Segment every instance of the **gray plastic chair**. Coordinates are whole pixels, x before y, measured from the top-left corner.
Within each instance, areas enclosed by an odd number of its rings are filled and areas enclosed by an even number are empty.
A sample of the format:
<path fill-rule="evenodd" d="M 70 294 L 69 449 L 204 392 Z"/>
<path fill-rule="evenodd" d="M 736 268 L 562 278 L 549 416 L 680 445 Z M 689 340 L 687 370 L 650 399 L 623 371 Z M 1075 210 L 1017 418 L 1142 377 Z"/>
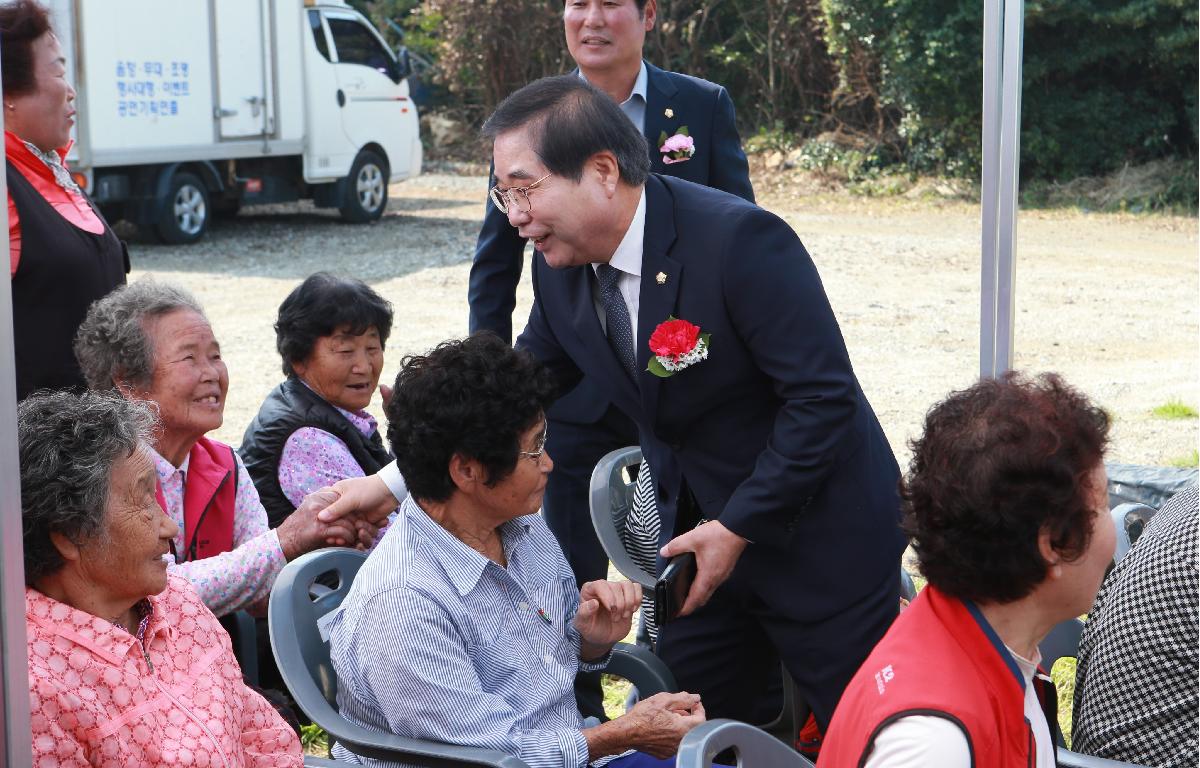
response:
<path fill-rule="evenodd" d="M 268 621 L 272 649 L 283 680 L 304 713 L 328 733 L 330 738 L 357 755 L 423 766 L 494 766 L 500 768 L 527 768 L 527 764 L 516 757 L 497 751 L 409 738 L 362 727 L 343 718 L 336 708 L 337 677 L 330 661 L 326 627 L 328 619 L 341 604 L 367 555 L 349 548 L 327 548 L 305 554 L 285 566 L 274 583 L 268 609 Z M 649 693 L 677 690 L 667 667 L 647 650 L 618 643 L 606 672 L 623 677 Z M 327 591 L 309 592 L 316 578 L 331 572 L 336 574 L 337 588 Z"/>
<path fill-rule="evenodd" d="M 234 654 L 242 670 L 243 678 L 248 684 L 257 686 L 259 682 L 258 649 L 256 623 L 247 611 L 240 610 L 221 617 L 219 621 L 229 635 L 233 646 Z"/>
<path fill-rule="evenodd" d="M 627 578 L 652 593 L 656 579 L 635 563 L 626 550 L 620 532 L 633 505 L 636 477 L 629 469 L 643 460 L 639 446 L 633 446 L 610 452 L 598 462 L 591 477 L 589 510 L 597 536 L 614 567 Z M 808 717 L 809 709 L 799 696 L 786 669 L 781 666 L 782 677 L 788 684 L 783 686 L 780 714 L 775 719 L 758 727 L 789 745 L 793 743 Z M 635 685 L 641 697 L 651 695 Z"/>
<path fill-rule="evenodd" d="M 1141 534 L 1156 511 L 1153 507 L 1139 503 L 1123 503 L 1110 510 L 1116 533 L 1116 548 L 1114 556 L 1114 562 L 1118 562 L 1125 556 Z"/>
<path fill-rule="evenodd" d="M 813 763 L 764 731 L 742 722 L 725 719 L 716 719 L 702 724 L 690 731 L 682 740 L 678 751 L 676 768 L 711 768 L 716 755 L 733 748 L 738 758 L 738 765 L 747 768 L 814 768 Z"/>

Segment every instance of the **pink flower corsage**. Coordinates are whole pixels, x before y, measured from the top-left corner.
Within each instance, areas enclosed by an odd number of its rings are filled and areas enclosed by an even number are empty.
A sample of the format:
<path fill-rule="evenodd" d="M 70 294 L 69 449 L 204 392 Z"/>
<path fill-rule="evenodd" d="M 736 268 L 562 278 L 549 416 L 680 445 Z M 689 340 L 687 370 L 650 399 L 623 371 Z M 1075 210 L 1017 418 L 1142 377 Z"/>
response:
<path fill-rule="evenodd" d="M 647 370 L 654 375 L 665 379 L 707 358 L 710 344 L 710 333 L 701 332 L 701 328 L 685 320 L 669 317 L 666 321 L 658 325 L 651 335 L 648 344 L 654 355 L 648 362 Z"/>
<path fill-rule="evenodd" d="M 666 165 L 688 161 L 694 155 L 695 151 L 694 141 L 688 132 L 688 127 L 684 125 L 679 127 L 674 135 L 668 137 L 665 131 L 661 133 L 659 143 L 659 151 L 663 154 L 662 160 Z"/>

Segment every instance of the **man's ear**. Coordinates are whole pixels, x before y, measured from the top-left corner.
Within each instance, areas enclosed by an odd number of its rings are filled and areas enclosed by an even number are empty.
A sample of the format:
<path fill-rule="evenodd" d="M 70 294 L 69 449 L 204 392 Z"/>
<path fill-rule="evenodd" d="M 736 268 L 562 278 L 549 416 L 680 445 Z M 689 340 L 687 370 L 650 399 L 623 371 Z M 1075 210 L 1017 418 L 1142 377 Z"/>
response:
<path fill-rule="evenodd" d="M 593 173 L 604 189 L 607 197 L 611 198 L 615 195 L 620 179 L 620 169 L 615 156 L 611 151 L 603 150 L 589 158 L 587 167 L 589 172 Z"/>
<path fill-rule="evenodd" d="M 656 0 L 647 0 L 643 10 L 643 18 L 644 30 L 648 32 L 652 30 L 656 21 L 657 5 Z"/>
<path fill-rule="evenodd" d="M 81 558 L 81 551 L 80 547 L 58 531 L 51 531 L 49 535 L 52 542 L 62 558 L 66 561 L 71 562 L 78 562 Z"/>

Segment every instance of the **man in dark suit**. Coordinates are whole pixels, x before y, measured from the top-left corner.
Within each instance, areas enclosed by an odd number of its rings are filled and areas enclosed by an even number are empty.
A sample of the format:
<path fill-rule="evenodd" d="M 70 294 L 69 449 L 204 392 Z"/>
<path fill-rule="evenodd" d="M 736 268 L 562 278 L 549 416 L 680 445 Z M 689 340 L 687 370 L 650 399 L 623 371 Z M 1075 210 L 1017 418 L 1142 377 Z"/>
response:
<path fill-rule="evenodd" d="M 898 468 L 885 436 L 854 375 L 845 345 L 812 261 L 794 232 L 779 218 L 733 195 L 649 172 L 643 138 L 599 90 L 570 75 L 537 81 L 507 98 L 483 128 L 494 140 L 495 198 L 504 204 L 510 225 L 536 246 L 533 266 L 534 306 L 518 342 L 554 370 L 565 388 L 586 376 L 637 426 L 639 442 L 657 478 L 664 558 L 692 550 L 700 568 L 679 618 L 660 629 L 660 652 L 685 690 L 701 692 L 709 717 L 752 718 L 777 649 L 822 728 L 827 725 L 841 691 L 897 613 L 898 563 L 905 542 L 899 528 Z M 681 357 L 652 355 L 649 340 L 670 317 L 698 325 L 704 343 Z"/>
<path fill-rule="evenodd" d="M 578 74 L 610 96 L 647 139 L 651 166 L 656 171 L 730 192 L 752 202 L 754 198 L 745 157 L 736 128 L 734 106 L 725 88 L 707 81 L 659 69 L 641 59 L 645 33 L 654 27 L 657 0 L 567 0 L 564 9 L 564 31 L 569 51 L 579 67 Z M 580 585 L 607 576 L 608 559 L 596 537 L 588 515 L 588 486 L 593 466 L 609 451 L 637 443 L 637 430 L 629 418 L 614 408 L 596 384 L 585 378 L 551 408 L 548 448 L 557 461 L 544 496 L 544 517 L 560 543 Z M 469 281 L 470 331 L 491 330 L 510 342 L 516 289 L 521 276 L 526 241 L 489 198 Z M 662 136 L 672 136 L 684 130 L 693 140 L 694 155 L 680 163 L 659 151 Z"/>

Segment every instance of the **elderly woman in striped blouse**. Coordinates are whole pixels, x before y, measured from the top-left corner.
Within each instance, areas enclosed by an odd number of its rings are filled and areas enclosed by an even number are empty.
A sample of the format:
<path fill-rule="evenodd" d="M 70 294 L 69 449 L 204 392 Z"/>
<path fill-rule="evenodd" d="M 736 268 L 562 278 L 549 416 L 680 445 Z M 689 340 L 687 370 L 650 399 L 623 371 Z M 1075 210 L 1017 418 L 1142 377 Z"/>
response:
<path fill-rule="evenodd" d="M 622 768 L 671 765 L 681 738 L 705 717 L 698 695 L 666 692 L 640 701 L 629 713 L 594 727 L 584 727 L 572 687 L 577 672 L 604 669 L 614 644 L 628 634 L 641 590 L 629 582 L 592 581 L 579 588 L 557 542 L 538 513 L 552 461 L 546 450 L 545 408 L 553 401 L 554 386 L 548 372 L 525 352 L 515 351 L 493 334 L 482 333 L 406 360 L 387 408 L 388 436 L 409 491 L 400 508 L 404 523 L 380 542 L 363 566 L 330 628 L 331 660 L 338 674 L 338 707 L 349 720 L 389 733 L 506 751 L 536 768 L 579 768 L 590 763 Z M 357 761 L 355 756 L 338 746 L 334 756 Z"/>
<path fill-rule="evenodd" d="M 219 616 L 266 601 L 278 572 L 288 560 L 321 546 L 356 542 L 354 525 L 325 526 L 309 511 L 295 513 L 276 529 L 271 529 L 253 482 L 232 448 L 206 436 L 221 426 L 229 377 L 210 323 L 196 300 L 180 288 L 143 279 L 119 289 L 92 305 L 76 337 L 75 352 L 91 389 L 117 391 L 129 399 L 154 403 L 162 424 L 152 442 L 151 452 L 157 475 L 156 499 L 180 529 L 174 538 L 174 572 L 190 580 L 209 609 Z"/>

